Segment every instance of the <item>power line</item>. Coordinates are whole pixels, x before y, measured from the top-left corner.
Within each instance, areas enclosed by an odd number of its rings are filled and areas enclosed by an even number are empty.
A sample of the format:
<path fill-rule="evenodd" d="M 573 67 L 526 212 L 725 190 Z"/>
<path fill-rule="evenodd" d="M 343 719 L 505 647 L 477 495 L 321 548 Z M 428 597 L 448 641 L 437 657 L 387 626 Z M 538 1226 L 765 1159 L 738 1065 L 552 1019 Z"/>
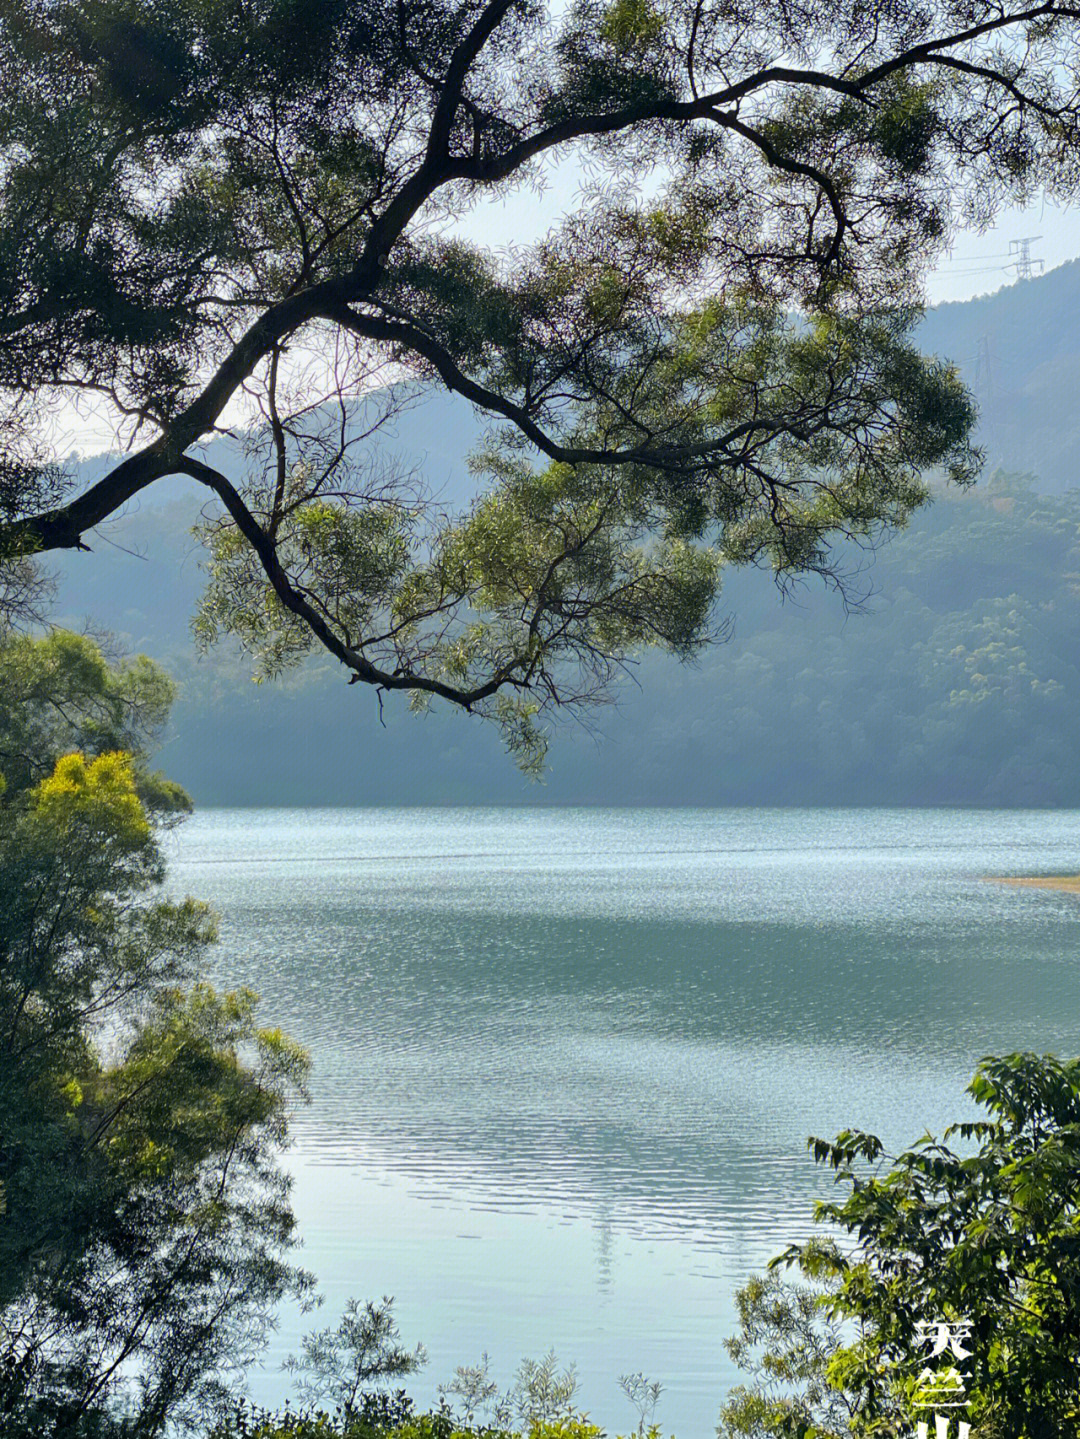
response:
<path fill-rule="evenodd" d="M 937 264 L 982 264 L 983 262 L 1010 258 L 1011 251 L 979 255 L 948 255 L 939 260 Z"/>
<path fill-rule="evenodd" d="M 989 442 L 988 447 L 990 463 L 1000 463 L 1001 447 L 997 421 L 997 398 L 990 336 L 985 334 L 978 338 L 973 363 L 973 377 L 972 388 L 979 405 L 979 419 Z"/>

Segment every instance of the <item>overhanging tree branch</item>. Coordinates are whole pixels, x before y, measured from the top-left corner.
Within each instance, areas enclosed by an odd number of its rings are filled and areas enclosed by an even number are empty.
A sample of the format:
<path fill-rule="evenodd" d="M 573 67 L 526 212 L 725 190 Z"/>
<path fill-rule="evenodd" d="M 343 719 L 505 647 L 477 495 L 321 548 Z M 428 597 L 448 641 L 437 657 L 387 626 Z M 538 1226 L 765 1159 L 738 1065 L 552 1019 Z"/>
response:
<path fill-rule="evenodd" d="M 85 545 L 85 535 L 143 489 L 170 474 L 192 474 L 218 496 L 285 611 L 365 683 L 431 693 L 468 707 L 526 687 L 547 661 L 514 648 L 503 594 L 482 557 L 481 523 L 442 533 L 459 569 L 433 576 L 407 547 L 400 514 L 344 481 L 292 489 L 292 461 L 312 440 L 276 403 L 282 349 L 349 341 L 507 421 L 543 458 L 574 471 L 559 499 L 582 523 L 595 485 L 617 497 L 618 563 L 630 565 L 628 499 L 663 543 L 721 544 L 728 559 L 829 574 L 828 537 L 899 521 L 922 499 L 921 471 L 936 465 L 970 475 L 972 408 L 954 374 L 917 356 L 905 340 L 921 300 L 920 279 L 949 229 L 943 194 L 970 182 L 1002 196 L 1053 178 L 1067 192 L 1076 166 L 1051 172 L 1047 155 L 1080 158 L 1080 99 L 1068 79 L 1067 48 L 1080 42 L 1080 7 L 1051 0 L 1010 10 L 988 0 L 945 0 L 884 26 L 853 7 L 761 7 L 753 32 L 732 2 L 571 6 L 555 18 L 511 0 L 412 7 L 357 0 L 293 15 L 287 40 L 259 10 L 222 27 L 212 6 L 133 7 L 140 53 L 174 57 L 158 71 L 122 76 L 103 45 L 80 49 L 29 0 L 14 0 L 0 20 L 0 82 L 14 101 L 0 121 L 0 451 L 17 457 L 18 503 L 7 503 L 0 472 L 0 561 Z M 452 226 L 477 196 L 523 180 L 534 159 L 589 145 L 617 185 L 590 198 L 588 214 L 520 260 L 499 260 Z M 43 396 L 94 391 L 158 432 L 82 493 L 64 502 L 36 481 L 27 412 Z M 232 479 L 192 455 L 243 389 L 270 385 L 276 462 L 272 501 L 262 506 L 259 474 Z M 523 477 L 522 446 L 492 492 L 491 543 L 518 524 L 536 562 L 513 577 L 524 594 L 553 563 L 543 525 L 562 523 Z M 386 663 L 375 663 L 369 635 L 404 643 L 423 618 L 447 624 Z M 600 654 L 597 638 L 562 631 L 546 653 Z M 649 166 L 672 181 L 646 206 L 631 177 Z M 669 546 L 665 560 L 697 594 L 693 563 Z M 406 613 L 372 617 L 369 593 Z M 807 65 L 762 63 L 769 56 L 808 57 Z M 453 644 L 446 594 L 460 607 Z M 624 635 L 651 633 L 654 615 Z"/>
<path fill-rule="evenodd" d="M 223 503 L 231 518 L 257 555 L 277 598 L 287 611 L 304 621 L 322 645 L 352 672 L 353 680 L 375 686 L 382 690 L 420 691 L 445 699 L 467 710 L 496 693 L 510 677 L 509 672 L 494 677 L 484 685 L 463 689 L 423 676 L 388 672 L 380 669 L 342 640 L 328 623 L 324 615 L 299 592 L 281 566 L 274 542 L 262 529 L 227 478 L 207 463 L 185 456 L 178 469 L 212 489 Z"/>

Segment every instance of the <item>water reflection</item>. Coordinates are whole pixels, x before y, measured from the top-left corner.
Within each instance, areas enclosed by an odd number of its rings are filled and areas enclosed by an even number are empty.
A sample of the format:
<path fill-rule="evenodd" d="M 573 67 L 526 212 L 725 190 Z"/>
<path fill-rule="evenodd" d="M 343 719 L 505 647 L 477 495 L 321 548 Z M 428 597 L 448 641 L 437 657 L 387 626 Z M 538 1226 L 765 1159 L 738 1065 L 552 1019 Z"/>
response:
<path fill-rule="evenodd" d="M 865 811 L 463 811 L 208 811 L 175 838 L 172 882 L 215 903 L 224 921 L 216 964 L 222 982 L 251 984 L 316 1059 L 314 1103 L 296 1122 L 297 1203 L 307 1256 L 335 1297 L 395 1292 L 406 1329 L 431 1349 L 430 1386 L 487 1347 L 505 1368 L 552 1343 L 579 1363 L 596 1417 L 619 1420 L 617 1374 L 649 1367 L 668 1387 L 660 1418 L 683 1439 L 712 1432 L 718 1398 L 732 1378 L 719 1341 L 730 1330 L 734 1284 L 806 1227 L 810 1199 L 828 1183 L 805 1157 L 805 1137 L 860 1124 L 899 1144 L 961 1115 L 961 1091 L 981 1055 L 1021 1047 L 1080 1053 L 1080 1003 L 1073 974 L 1077 897 L 986 885 L 985 874 L 1080 868 L 1080 815 Z"/>

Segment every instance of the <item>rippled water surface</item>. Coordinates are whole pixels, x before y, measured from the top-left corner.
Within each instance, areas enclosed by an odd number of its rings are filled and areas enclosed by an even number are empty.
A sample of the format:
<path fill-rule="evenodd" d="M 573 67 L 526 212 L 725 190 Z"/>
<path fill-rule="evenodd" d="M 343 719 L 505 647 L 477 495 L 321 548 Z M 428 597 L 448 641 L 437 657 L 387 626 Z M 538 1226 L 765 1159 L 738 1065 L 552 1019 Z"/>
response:
<path fill-rule="evenodd" d="M 170 839 L 172 887 L 212 901 L 223 919 L 215 979 L 258 989 L 266 1012 L 312 1050 L 314 1102 L 297 1117 L 290 1160 L 306 1263 L 328 1299 L 316 1322 L 329 1323 L 348 1296 L 392 1295 L 405 1340 L 425 1342 L 431 1361 L 412 1387 L 419 1402 L 486 1348 L 496 1377 L 507 1382 L 523 1354 L 577 1361 L 583 1405 L 612 1432 L 636 1423 L 616 1376 L 640 1369 L 665 1384 L 657 1418 L 681 1439 L 707 1439 L 734 1372 L 723 1350 L 737 1285 L 787 1242 L 808 1232 L 811 1200 L 831 1188 L 806 1155 L 805 1138 L 859 1125 L 898 1145 L 969 1112 L 962 1092 L 980 1056 L 1022 1047 L 1080 1054 L 1079 896 L 986 883 L 987 875 L 1080 871 L 1080 813 L 913 811 L 407 810 L 204 811 Z M 288 1314 L 252 1393 L 276 1403 L 289 1391 L 277 1367 L 312 1321 Z"/>

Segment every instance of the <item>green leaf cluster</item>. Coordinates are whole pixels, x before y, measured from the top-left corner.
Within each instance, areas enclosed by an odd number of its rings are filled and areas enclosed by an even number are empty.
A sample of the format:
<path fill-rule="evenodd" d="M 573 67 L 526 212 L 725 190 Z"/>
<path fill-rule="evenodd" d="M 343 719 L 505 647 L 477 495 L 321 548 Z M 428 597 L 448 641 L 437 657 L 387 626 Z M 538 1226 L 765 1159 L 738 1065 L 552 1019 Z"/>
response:
<path fill-rule="evenodd" d="M 816 1205 L 816 1215 L 838 1242 L 794 1245 L 772 1264 L 793 1263 L 821 1287 L 811 1300 L 768 1281 L 759 1282 L 743 1306 L 744 1336 L 732 1350 L 741 1359 L 765 1300 L 779 1296 L 769 1322 L 788 1345 L 782 1354 L 774 1348 L 766 1367 L 770 1379 L 812 1380 L 813 1390 L 801 1413 L 818 1425 L 827 1387 L 848 1404 L 847 1424 L 820 1432 L 883 1436 L 906 1432 L 913 1424 L 918 1370 L 926 1363 L 917 1324 L 969 1319 L 965 1415 L 978 1435 L 1044 1439 L 1073 1432 L 1080 1417 L 1080 1301 L 1080 1061 L 1030 1053 L 984 1058 L 967 1091 L 987 1117 L 951 1125 L 939 1140 L 928 1134 L 897 1156 L 886 1155 L 878 1138 L 854 1130 L 810 1143 L 816 1160 L 832 1169 L 845 1197 Z M 795 1433 L 766 1425 L 770 1406 L 761 1384 L 732 1412 L 730 1433 Z M 826 1327 L 811 1344 L 805 1337 L 810 1319 Z M 760 1427 L 737 1427 L 752 1411 Z"/>
<path fill-rule="evenodd" d="M 337 1326 L 322 1329 L 304 1336 L 301 1357 L 291 1356 L 284 1367 L 300 1376 L 297 1388 L 302 1401 L 311 1404 L 326 1400 L 347 1415 L 358 1411 L 362 1398 L 373 1383 L 384 1384 L 394 1379 L 415 1372 L 427 1361 L 422 1344 L 410 1352 L 400 1344 L 400 1335 L 392 1313 L 393 1298 L 385 1295 L 381 1303 L 350 1300 Z"/>
<path fill-rule="evenodd" d="M 455 1421 L 444 1409 L 431 1413 L 412 1416 L 400 1422 L 386 1424 L 339 1411 L 331 1415 L 324 1411 L 252 1415 L 243 1411 L 213 1431 L 208 1439 L 605 1439 L 606 1430 L 583 1417 L 566 1417 L 539 1421 L 523 1428 L 495 1427 Z M 660 1430 L 655 1426 L 647 1432 L 650 1439 L 659 1439 Z"/>
<path fill-rule="evenodd" d="M 527 771 L 538 772 L 547 743 L 540 715 L 559 702 L 601 700 L 614 673 L 643 648 L 657 647 L 688 658 L 708 640 L 712 607 L 720 580 L 720 557 L 714 550 L 674 531 L 638 476 L 612 487 L 596 468 L 555 464 L 538 471 L 510 451 L 493 451 L 480 461 L 498 482 L 461 517 L 439 517 L 430 507 L 401 501 L 360 509 L 327 498 L 294 473 L 292 499 L 275 512 L 267 495 L 259 512 L 274 529 L 277 552 L 296 586 L 317 597 L 320 613 L 345 644 L 393 678 L 417 676 L 413 703 L 420 708 L 444 687 L 464 696 L 466 706 L 496 723 L 509 750 Z M 301 662 L 317 644 L 311 629 L 281 600 L 234 523 L 221 519 L 203 527 L 209 581 L 194 627 L 203 646 L 231 633 L 254 656 L 259 679 Z"/>
<path fill-rule="evenodd" d="M 849 1434 L 861 1397 L 829 1381 L 829 1369 L 844 1339 L 844 1328 L 829 1312 L 837 1287 L 835 1281 L 795 1283 L 771 1273 L 751 1278 L 736 1294 L 739 1334 L 723 1342 L 738 1367 L 748 1375 L 747 1381 L 733 1387 L 723 1405 L 717 1430 L 718 1439 L 835 1439 Z"/>

